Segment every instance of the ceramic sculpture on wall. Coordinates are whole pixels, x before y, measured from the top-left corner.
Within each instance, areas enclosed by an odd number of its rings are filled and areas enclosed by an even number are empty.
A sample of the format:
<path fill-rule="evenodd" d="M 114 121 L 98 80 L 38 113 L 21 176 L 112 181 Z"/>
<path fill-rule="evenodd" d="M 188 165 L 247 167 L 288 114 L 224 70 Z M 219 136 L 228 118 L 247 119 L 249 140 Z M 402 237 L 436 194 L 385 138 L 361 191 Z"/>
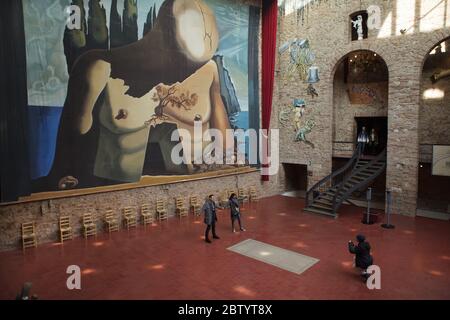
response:
<path fill-rule="evenodd" d="M 295 140 L 296 142 L 301 141 L 302 141 L 311 146 L 314 148 L 314 144 L 312 142 L 308 141 L 306 135 L 310 133 L 315 126 L 316 124 L 314 120 L 309 119 L 309 120 L 306 121 L 304 126 L 299 127 L 296 133 Z"/>
<path fill-rule="evenodd" d="M 305 113 L 305 109 L 306 105 L 304 100 L 302 99 L 294 99 L 294 104 L 296 117 L 303 117 L 304 113 Z"/>
<path fill-rule="evenodd" d="M 295 133 L 294 142 L 300 142 L 302 141 L 314 148 L 314 144 L 307 140 L 306 135 L 310 133 L 315 126 L 315 122 L 313 120 L 309 119 L 304 122 L 304 125 L 302 125 L 302 120 L 305 114 L 306 109 L 306 105 L 304 99 L 294 99 L 293 105 L 286 109 L 281 110 L 279 114 L 279 121 L 282 125 L 286 125 L 292 118 L 292 111 L 294 114 L 293 121 Z"/>
<path fill-rule="evenodd" d="M 307 90 L 308 95 L 311 95 L 312 98 L 319 96 L 316 90 L 313 85 L 314 84 L 320 81 L 318 73 L 319 72 L 318 67 L 312 66 L 308 68 L 308 76 L 306 82 L 309 84 Z"/>
<path fill-rule="evenodd" d="M 284 125 L 289 121 L 291 112 L 290 106 L 289 109 L 285 109 L 280 111 L 279 116 L 279 122 L 283 125 Z"/>
<path fill-rule="evenodd" d="M 282 44 L 279 49 L 279 54 L 283 54 L 285 52 L 289 50 L 290 60 L 287 66 L 286 75 L 288 78 L 292 78 L 294 75 L 298 75 L 301 80 L 307 80 L 308 70 L 313 64 L 315 60 L 315 56 L 310 47 L 308 39 L 293 39 Z"/>

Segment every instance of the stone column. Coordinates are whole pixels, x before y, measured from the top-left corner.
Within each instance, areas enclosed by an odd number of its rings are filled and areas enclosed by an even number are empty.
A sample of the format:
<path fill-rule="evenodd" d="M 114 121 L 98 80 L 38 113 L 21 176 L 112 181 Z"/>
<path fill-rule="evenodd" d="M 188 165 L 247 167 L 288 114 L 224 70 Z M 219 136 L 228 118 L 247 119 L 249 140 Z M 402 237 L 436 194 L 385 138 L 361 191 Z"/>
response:
<path fill-rule="evenodd" d="M 419 67 L 414 65 L 411 59 L 406 58 L 401 62 L 389 68 L 389 91 L 388 124 L 387 159 L 386 180 L 386 188 L 392 190 L 393 201 L 392 212 L 404 215 L 415 216 L 417 204 L 418 178 L 419 148 L 419 106 L 420 78 Z"/>

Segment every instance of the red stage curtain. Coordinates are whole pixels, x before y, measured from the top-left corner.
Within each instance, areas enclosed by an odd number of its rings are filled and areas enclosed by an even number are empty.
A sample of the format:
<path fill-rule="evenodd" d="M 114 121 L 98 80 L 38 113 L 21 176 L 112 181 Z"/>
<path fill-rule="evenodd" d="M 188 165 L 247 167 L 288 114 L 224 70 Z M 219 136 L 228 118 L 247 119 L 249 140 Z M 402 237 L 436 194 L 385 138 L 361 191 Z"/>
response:
<path fill-rule="evenodd" d="M 277 18 L 278 11 L 277 4 L 277 0 L 263 0 L 262 27 L 262 129 L 269 130 L 272 107 L 273 90 L 274 80 L 275 54 L 276 50 Z M 264 181 L 269 181 L 269 176 L 264 174 L 261 179 Z M 267 144 L 263 142 L 263 151 L 268 148 Z M 262 153 L 266 155 L 267 151 Z M 267 162 L 264 158 L 263 162 Z"/>

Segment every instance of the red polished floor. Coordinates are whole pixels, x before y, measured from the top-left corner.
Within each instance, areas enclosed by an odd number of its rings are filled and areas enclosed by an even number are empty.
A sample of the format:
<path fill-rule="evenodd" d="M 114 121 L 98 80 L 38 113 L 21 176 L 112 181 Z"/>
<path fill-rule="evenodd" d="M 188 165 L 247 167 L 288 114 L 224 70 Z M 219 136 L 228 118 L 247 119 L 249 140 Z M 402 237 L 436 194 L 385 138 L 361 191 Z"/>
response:
<path fill-rule="evenodd" d="M 277 196 L 264 199 L 243 213 L 245 225 L 248 231 L 236 234 L 231 234 L 228 210 L 219 213 L 218 233 L 222 238 L 207 245 L 202 239 L 204 226 L 201 220 L 173 218 L 161 225 L 145 228 L 141 226 L 131 231 L 122 230 L 109 236 L 105 234 L 86 240 L 78 238 L 63 245 L 53 244 L 42 245 L 35 249 L 29 249 L 24 253 L 20 250 L 0 253 L 0 299 L 13 299 L 25 281 L 33 282 L 32 293 L 36 293 L 40 299 L 450 299 L 450 222 L 394 215 L 392 222 L 397 227 L 393 230 L 382 229 L 379 224 L 365 225 L 360 223 L 362 208 L 347 206 L 342 208 L 338 220 L 303 212 L 303 201 L 295 198 Z M 254 239 L 320 259 L 318 263 L 300 275 L 295 274 L 226 250 L 230 246 L 248 238 Z M 372 245 L 375 262 L 381 269 L 381 290 L 369 290 L 352 267 L 352 257 L 347 250 L 347 241 L 360 232 L 365 234 Z M 69 291 L 66 286 L 66 270 L 69 265 L 79 265 L 82 270 L 81 290 Z"/>

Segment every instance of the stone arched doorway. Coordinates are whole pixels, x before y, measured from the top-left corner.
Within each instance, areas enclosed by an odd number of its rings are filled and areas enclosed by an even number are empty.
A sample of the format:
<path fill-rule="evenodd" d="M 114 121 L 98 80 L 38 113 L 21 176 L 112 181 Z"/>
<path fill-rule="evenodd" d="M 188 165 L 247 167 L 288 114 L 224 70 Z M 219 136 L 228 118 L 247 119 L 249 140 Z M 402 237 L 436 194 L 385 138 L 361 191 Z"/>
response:
<path fill-rule="evenodd" d="M 338 61 L 333 77 L 333 171 L 345 164 L 352 156 L 358 135 L 364 127 L 371 139 L 370 144 L 365 148 L 364 155 L 367 159 L 373 158 L 387 147 L 388 131 L 387 117 L 388 113 L 388 98 L 389 74 L 387 65 L 383 58 L 377 53 L 369 50 L 356 50 L 347 54 Z M 384 172 L 370 185 L 373 189 L 373 195 L 379 207 L 384 209 L 384 199 L 386 184 L 386 175 Z M 365 197 L 364 193 L 355 193 L 352 197 L 356 199 Z"/>
<path fill-rule="evenodd" d="M 446 38 L 433 46 L 426 55 L 421 74 L 419 124 L 419 163 L 417 209 L 417 215 L 424 216 L 450 218 L 450 101 L 450 38 Z"/>

